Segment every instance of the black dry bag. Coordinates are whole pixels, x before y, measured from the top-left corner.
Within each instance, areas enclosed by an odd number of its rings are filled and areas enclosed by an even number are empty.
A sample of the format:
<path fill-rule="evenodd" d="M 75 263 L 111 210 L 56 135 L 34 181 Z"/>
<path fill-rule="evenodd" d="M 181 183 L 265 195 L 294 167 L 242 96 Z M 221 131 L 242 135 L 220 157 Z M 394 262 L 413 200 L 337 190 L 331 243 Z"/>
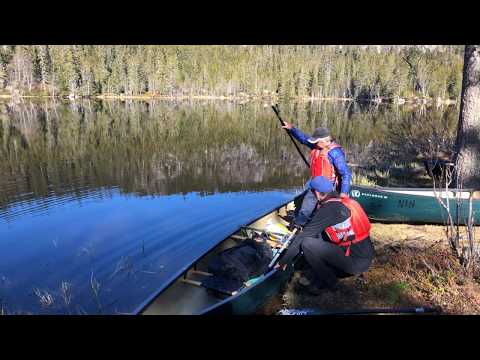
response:
<path fill-rule="evenodd" d="M 225 250 L 213 257 L 208 266 L 208 271 L 214 275 L 204 280 L 201 284 L 207 287 L 221 289 L 225 292 L 231 292 L 239 289 L 247 281 L 262 274 L 268 269 L 268 265 L 274 256 L 271 247 L 264 241 L 258 241 L 248 238 L 240 244 Z"/>

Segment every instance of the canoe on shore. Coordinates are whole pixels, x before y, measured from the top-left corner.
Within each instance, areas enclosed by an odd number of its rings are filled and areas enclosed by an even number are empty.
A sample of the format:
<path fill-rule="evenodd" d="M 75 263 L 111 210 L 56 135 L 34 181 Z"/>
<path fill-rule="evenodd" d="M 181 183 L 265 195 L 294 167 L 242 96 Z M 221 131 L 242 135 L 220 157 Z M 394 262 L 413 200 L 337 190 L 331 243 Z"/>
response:
<path fill-rule="evenodd" d="M 294 199 L 277 208 L 239 229 L 226 238 L 210 251 L 201 257 L 163 290 L 140 306 L 134 313 L 145 315 L 185 315 L 218 314 L 254 314 L 270 297 L 277 295 L 292 275 L 294 267 L 293 262 L 280 268 L 277 264 L 287 247 L 288 242 L 294 234 L 288 232 L 280 239 L 284 241 L 268 242 L 273 251 L 274 257 L 268 270 L 263 274 L 246 282 L 239 288 L 234 291 L 226 291 L 205 286 L 204 280 L 213 275 L 208 272 L 208 264 L 216 254 L 240 243 L 246 239 L 245 233 L 254 229 L 268 231 L 272 225 L 289 225 L 282 217 L 287 217 L 287 211 L 294 210 Z"/>
<path fill-rule="evenodd" d="M 289 225 L 283 218 L 288 218 L 287 211 L 295 210 L 295 204 L 300 202 L 303 194 L 285 203 L 235 231 L 208 252 L 197 259 L 192 265 L 188 265 L 182 273 L 164 288 L 141 304 L 134 313 L 145 315 L 171 315 L 219 314 L 251 314 L 256 312 L 267 300 L 280 292 L 293 274 L 295 263 L 291 263 L 281 269 L 278 265 L 279 256 L 269 269 L 262 275 L 250 280 L 234 291 L 226 291 L 205 286 L 205 279 L 213 275 L 208 272 L 208 266 L 213 257 L 222 251 L 238 244 L 245 240 L 245 229 L 267 230 L 270 225 L 275 224 Z M 350 191 L 350 196 L 362 205 L 372 221 L 400 223 L 443 224 L 447 217 L 447 213 L 438 202 L 433 189 L 417 188 L 390 188 L 361 186 L 353 185 Z M 464 224 L 471 204 L 475 225 L 480 222 L 480 201 L 472 197 L 473 192 L 468 190 L 459 191 L 454 189 L 448 193 L 442 192 L 438 194 L 445 203 L 448 198 L 452 216 Z M 275 255 L 283 248 L 272 244 L 272 249 Z M 459 206 L 457 210 L 457 198 Z"/>
<path fill-rule="evenodd" d="M 455 189 L 449 189 L 448 193 L 444 190 L 437 190 L 436 192 L 431 188 L 399 188 L 373 187 L 353 185 L 350 191 L 350 197 L 360 203 L 371 220 L 376 221 L 396 223 L 429 224 L 445 224 L 448 217 L 447 207 L 450 209 L 450 213 L 454 222 L 463 225 L 467 223 L 470 206 L 472 210 L 474 224 L 480 224 L 480 199 L 479 192 L 466 189 L 461 190 Z M 446 208 L 439 203 L 438 197 L 446 205 Z"/>

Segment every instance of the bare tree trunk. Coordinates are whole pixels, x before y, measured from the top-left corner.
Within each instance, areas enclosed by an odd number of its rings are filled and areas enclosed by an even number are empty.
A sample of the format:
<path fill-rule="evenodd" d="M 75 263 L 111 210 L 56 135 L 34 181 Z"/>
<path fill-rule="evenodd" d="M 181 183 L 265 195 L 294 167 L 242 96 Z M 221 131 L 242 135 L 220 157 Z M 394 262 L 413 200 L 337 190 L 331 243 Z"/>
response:
<path fill-rule="evenodd" d="M 463 78 L 459 119 L 456 143 L 456 151 L 457 177 L 461 178 L 465 187 L 480 187 L 480 45 L 466 45 L 464 59 Z"/>

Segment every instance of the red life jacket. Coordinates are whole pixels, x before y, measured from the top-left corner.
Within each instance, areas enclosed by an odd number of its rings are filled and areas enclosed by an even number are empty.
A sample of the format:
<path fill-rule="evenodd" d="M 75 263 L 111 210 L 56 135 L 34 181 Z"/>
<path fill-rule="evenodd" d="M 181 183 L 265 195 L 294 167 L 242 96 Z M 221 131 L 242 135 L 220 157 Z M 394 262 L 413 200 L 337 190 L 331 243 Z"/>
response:
<path fill-rule="evenodd" d="M 341 146 L 333 142 L 328 149 L 312 149 L 310 155 L 311 160 L 311 164 L 312 178 L 318 176 L 323 176 L 330 180 L 336 189 L 340 182 L 336 174 L 335 169 L 333 165 L 330 161 L 328 157 L 328 153 L 333 149 Z"/>
<path fill-rule="evenodd" d="M 350 246 L 353 244 L 358 243 L 366 239 L 369 235 L 371 225 L 365 212 L 358 202 L 349 198 L 332 198 L 325 201 L 324 204 L 328 202 L 339 201 L 350 210 L 351 216 L 343 222 L 327 227 L 325 231 L 333 243 L 340 246 L 344 246 L 348 247 L 345 256 L 350 256 Z"/>

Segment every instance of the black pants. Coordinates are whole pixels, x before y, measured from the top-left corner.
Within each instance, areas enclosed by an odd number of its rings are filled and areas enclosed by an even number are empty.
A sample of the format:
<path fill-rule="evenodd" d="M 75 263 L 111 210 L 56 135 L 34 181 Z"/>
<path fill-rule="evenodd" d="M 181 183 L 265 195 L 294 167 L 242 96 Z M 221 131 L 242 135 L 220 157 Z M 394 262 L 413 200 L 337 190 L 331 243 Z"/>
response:
<path fill-rule="evenodd" d="M 318 287 L 323 288 L 333 287 L 337 282 L 337 278 L 347 277 L 365 272 L 369 267 L 374 257 L 362 258 L 351 256 L 345 256 L 343 249 L 336 245 L 326 241 L 320 238 L 306 237 L 303 241 L 301 246 L 303 251 L 304 257 L 315 273 L 315 283 Z"/>

